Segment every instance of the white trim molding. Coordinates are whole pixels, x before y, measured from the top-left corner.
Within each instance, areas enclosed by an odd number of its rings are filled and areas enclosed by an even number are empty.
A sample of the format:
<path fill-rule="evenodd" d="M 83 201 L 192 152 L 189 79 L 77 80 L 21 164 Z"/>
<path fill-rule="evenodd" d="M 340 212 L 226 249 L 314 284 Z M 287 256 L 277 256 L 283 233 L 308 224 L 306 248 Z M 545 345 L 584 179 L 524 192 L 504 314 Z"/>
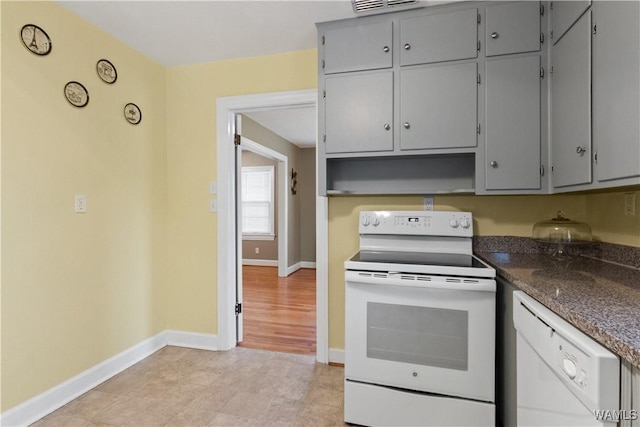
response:
<path fill-rule="evenodd" d="M 133 346 L 54 387 L 0 414 L 0 426 L 26 426 L 35 422 L 130 367 L 168 345 L 215 351 L 219 349 L 217 336 L 213 335 L 180 331 L 166 330 Z"/>
<path fill-rule="evenodd" d="M 258 266 L 278 267 L 278 262 L 277 260 L 255 259 L 243 259 L 242 263 L 243 265 Z"/>
<path fill-rule="evenodd" d="M 330 348 L 329 351 L 329 362 L 331 363 L 335 363 L 344 364 L 345 362 L 345 354 L 344 349 L 340 349 Z"/>
<path fill-rule="evenodd" d="M 2 413 L 0 417 L 0 426 L 25 426 L 31 424 L 92 389 L 167 345 L 166 332 L 161 332 L 155 336 L 151 337 L 79 374 L 60 384 Z"/>
<path fill-rule="evenodd" d="M 316 262 L 306 261 L 301 261 L 301 268 L 305 268 L 314 269 L 316 268 Z"/>

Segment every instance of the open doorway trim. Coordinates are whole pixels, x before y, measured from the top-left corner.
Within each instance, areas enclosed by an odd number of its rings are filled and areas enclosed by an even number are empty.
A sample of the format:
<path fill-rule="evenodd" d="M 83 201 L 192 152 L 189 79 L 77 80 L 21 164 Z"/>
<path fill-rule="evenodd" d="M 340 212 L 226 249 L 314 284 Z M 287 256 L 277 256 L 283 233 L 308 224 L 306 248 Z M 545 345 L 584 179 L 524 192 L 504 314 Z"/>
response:
<path fill-rule="evenodd" d="M 235 255 L 237 251 L 235 240 L 235 196 L 234 151 L 235 115 L 240 113 L 278 108 L 317 106 L 317 90 L 307 90 L 259 94 L 218 98 L 216 106 L 218 205 L 218 311 L 218 333 L 219 347 L 225 351 L 235 346 L 235 314 L 233 308 L 235 304 Z M 328 204 L 327 197 L 316 197 L 316 314 L 316 328 L 317 360 L 322 363 L 328 363 Z"/>

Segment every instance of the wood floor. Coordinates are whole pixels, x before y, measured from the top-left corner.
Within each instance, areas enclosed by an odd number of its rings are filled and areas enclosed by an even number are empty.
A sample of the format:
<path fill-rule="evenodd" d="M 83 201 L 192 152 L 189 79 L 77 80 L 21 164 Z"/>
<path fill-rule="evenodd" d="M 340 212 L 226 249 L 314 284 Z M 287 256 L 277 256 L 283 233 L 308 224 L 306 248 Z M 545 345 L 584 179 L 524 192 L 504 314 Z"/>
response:
<path fill-rule="evenodd" d="M 316 354 L 316 269 L 301 269 L 286 278 L 278 277 L 276 267 L 243 266 L 243 303 L 244 327 L 243 342 L 238 345 L 243 347 L 298 354 Z"/>

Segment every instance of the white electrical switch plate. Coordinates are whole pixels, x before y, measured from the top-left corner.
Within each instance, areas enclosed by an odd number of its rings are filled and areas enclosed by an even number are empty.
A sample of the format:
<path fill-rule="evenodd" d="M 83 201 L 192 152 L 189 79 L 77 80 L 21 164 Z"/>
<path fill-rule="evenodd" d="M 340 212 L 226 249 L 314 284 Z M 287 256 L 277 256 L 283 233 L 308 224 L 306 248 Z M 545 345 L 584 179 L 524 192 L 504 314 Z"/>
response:
<path fill-rule="evenodd" d="M 424 197 L 424 210 L 427 211 L 433 211 L 434 209 L 434 198 L 432 197 Z"/>
<path fill-rule="evenodd" d="M 86 197 L 87 196 L 78 194 L 79 195 L 75 195 L 75 213 L 86 213 L 87 211 L 87 202 Z"/>
<path fill-rule="evenodd" d="M 211 200 L 210 198 L 209 212 L 217 212 L 217 199 L 213 198 Z"/>
<path fill-rule="evenodd" d="M 215 181 L 211 181 L 209 184 L 209 193 L 212 194 L 217 194 L 217 182 Z"/>
<path fill-rule="evenodd" d="M 636 198 L 634 193 L 626 193 L 625 196 L 624 207 L 625 215 L 630 216 L 634 216 L 636 215 L 635 208 L 636 202 Z"/>

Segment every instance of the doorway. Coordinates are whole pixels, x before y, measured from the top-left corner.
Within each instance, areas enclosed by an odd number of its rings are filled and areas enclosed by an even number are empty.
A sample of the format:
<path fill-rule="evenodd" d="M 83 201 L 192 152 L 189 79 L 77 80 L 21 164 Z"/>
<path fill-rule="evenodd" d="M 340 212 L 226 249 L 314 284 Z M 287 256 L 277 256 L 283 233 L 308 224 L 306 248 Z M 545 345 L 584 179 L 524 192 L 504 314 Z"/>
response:
<path fill-rule="evenodd" d="M 236 242 L 236 217 L 235 196 L 236 178 L 233 173 L 235 164 L 233 144 L 236 127 L 235 118 L 237 114 L 268 109 L 317 106 L 317 92 L 313 90 L 298 91 L 222 98 L 217 99 L 217 116 L 218 156 L 217 160 L 219 189 L 218 198 L 219 206 L 218 219 L 218 340 L 220 349 L 230 349 L 236 345 L 235 298 L 235 286 L 238 274 L 236 261 L 239 254 L 239 246 Z M 317 346 L 316 357 L 318 362 L 328 363 L 328 314 L 327 253 L 328 203 L 325 197 L 316 197 L 316 308 L 316 340 Z"/>

